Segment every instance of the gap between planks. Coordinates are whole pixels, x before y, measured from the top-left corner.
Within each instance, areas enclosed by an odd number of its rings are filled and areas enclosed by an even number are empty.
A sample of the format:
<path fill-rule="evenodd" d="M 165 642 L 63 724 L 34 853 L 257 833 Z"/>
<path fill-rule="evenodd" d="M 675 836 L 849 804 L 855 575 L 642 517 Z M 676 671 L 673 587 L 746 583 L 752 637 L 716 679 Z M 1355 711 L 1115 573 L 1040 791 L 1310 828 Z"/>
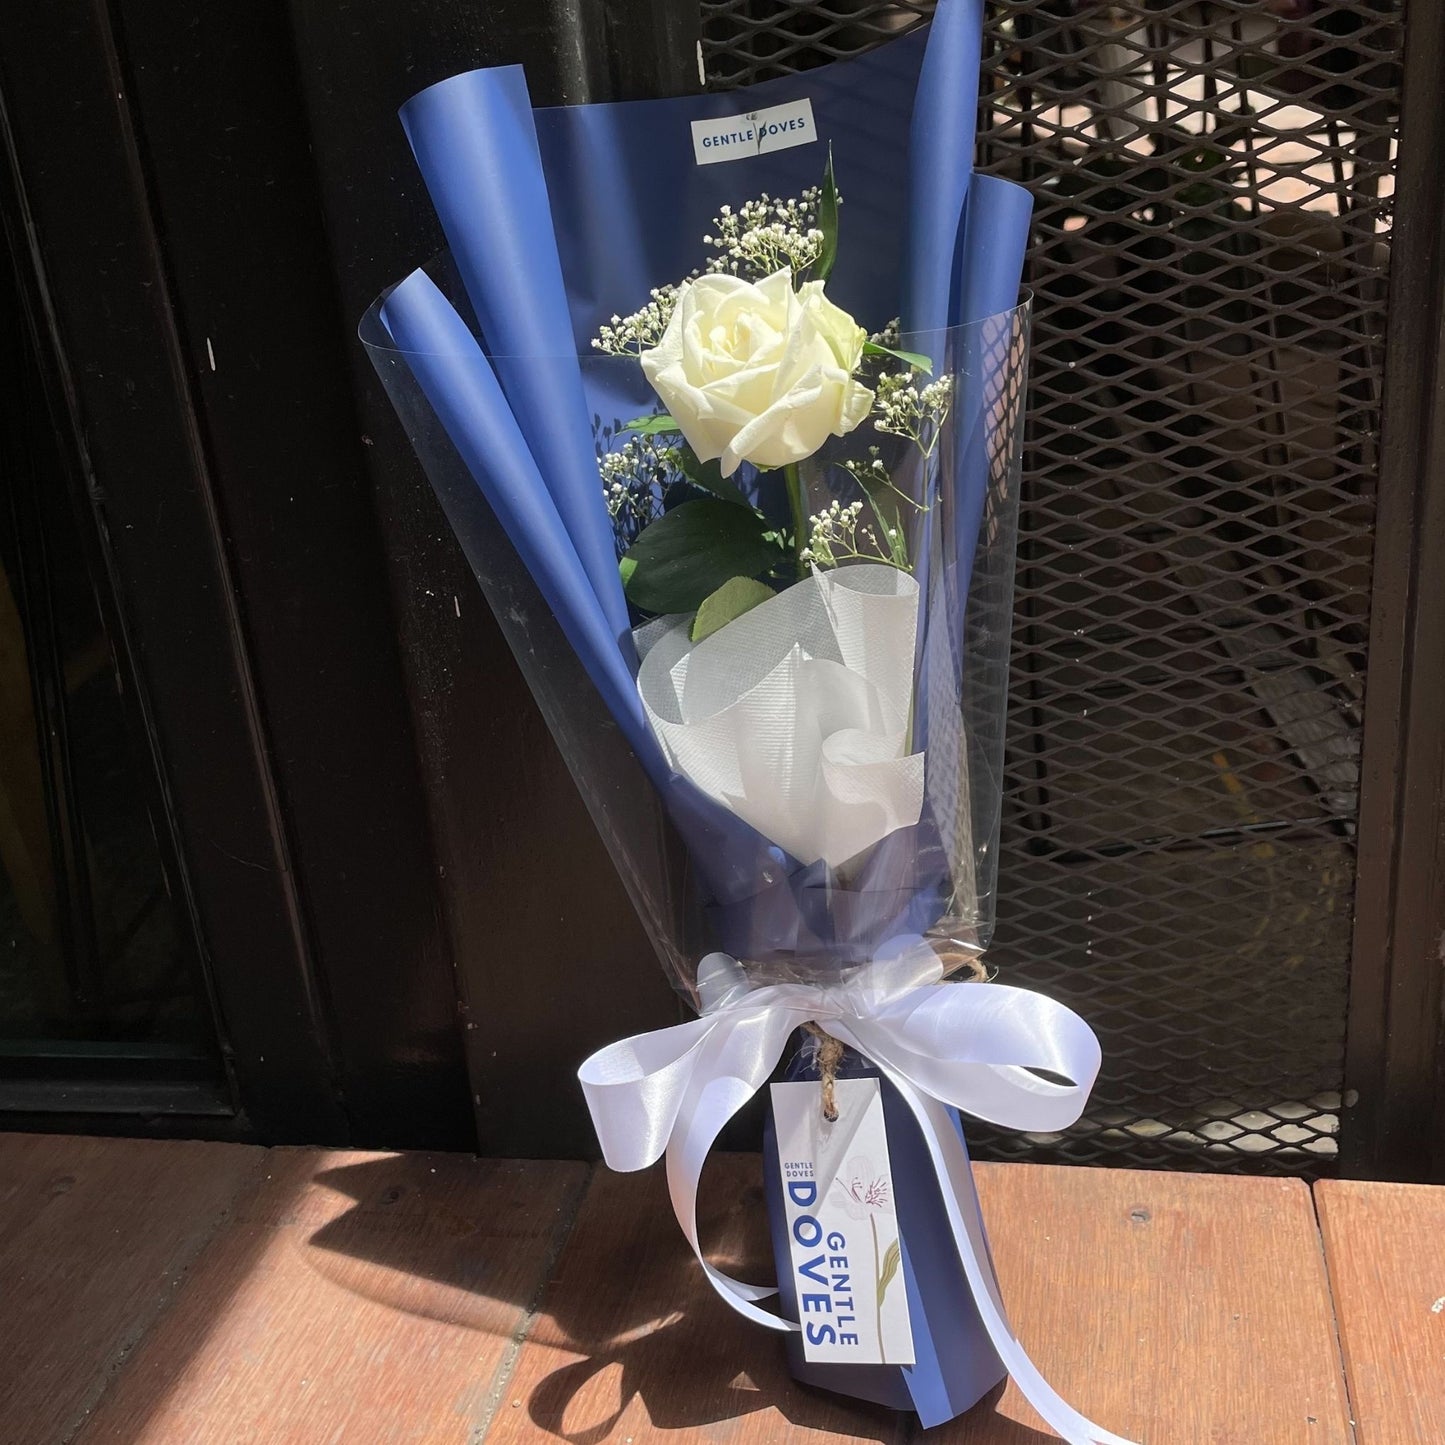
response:
<path fill-rule="evenodd" d="M 178 1264 L 176 1277 L 168 1293 L 138 1326 L 130 1338 L 120 1345 L 102 1373 L 93 1392 L 68 1423 L 62 1440 L 56 1445 L 70 1445 L 80 1434 L 124 1373 L 129 1362 L 149 1335 L 176 1306 L 186 1288 L 195 1266 L 228 1227 L 241 1199 L 256 1186 L 270 1159 L 270 1151 L 262 1147 L 221 1143 L 211 1147 L 229 1149 L 256 1148 L 251 1169 L 235 1181 L 230 1196 L 208 1221 L 203 1234 L 184 1260 Z M 186 1145 L 200 1141 L 158 1141 Z"/>
<path fill-rule="evenodd" d="M 1349 1435 L 1352 1442 L 1358 1442 L 1358 1420 L 1355 1396 L 1355 1386 L 1347 1367 L 1334 1280 L 1325 1241 L 1316 1182 L 1311 1184 L 1309 1190 L 1310 1203 L 1315 1225 L 1316 1241 L 1328 1288 L 1326 1292 L 1330 1324 L 1333 1335 L 1338 1372 L 1344 1391 Z"/>
<path fill-rule="evenodd" d="M 604 1165 L 594 1161 L 576 1186 L 563 1198 L 556 1230 L 532 1295 L 493 1373 L 481 1414 L 469 1437 L 469 1445 L 483 1445 L 500 1409 L 523 1349 L 537 1320 L 541 1306 L 562 1254 L 573 1233 L 597 1173 Z"/>

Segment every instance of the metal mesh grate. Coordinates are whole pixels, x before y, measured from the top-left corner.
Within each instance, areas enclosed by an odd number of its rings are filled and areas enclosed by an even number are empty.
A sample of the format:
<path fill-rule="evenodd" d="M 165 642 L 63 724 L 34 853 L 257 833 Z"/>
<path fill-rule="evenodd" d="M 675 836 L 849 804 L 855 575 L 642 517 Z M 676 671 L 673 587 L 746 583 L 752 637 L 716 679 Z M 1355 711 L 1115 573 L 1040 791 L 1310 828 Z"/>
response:
<path fill-rule="evenodd" d="M 1087 1119 L 1058 1140 L 983 1139 L 984 1151 L 1102 1162 L 1317 1172 L 1330 1169 L 1340 1112 L 1387 267 L 1402 37 L 1398 2 L 1310 0 L 1017 0 L 989 7 L 979 129 L 979 166 L 1024 182 L 1037 198 L 1029 280 L 1037 295 L 1012 674 L 999 918 L 991 959 L 1009 980 L 1038 985 L 1075 1004 L 1099 1029 L 1107 1060 Z M 703 0 L 704 60 L 713 84 L 724 87 L 854 54 L 923 22 L 932 5 L 851 0 Z"/>

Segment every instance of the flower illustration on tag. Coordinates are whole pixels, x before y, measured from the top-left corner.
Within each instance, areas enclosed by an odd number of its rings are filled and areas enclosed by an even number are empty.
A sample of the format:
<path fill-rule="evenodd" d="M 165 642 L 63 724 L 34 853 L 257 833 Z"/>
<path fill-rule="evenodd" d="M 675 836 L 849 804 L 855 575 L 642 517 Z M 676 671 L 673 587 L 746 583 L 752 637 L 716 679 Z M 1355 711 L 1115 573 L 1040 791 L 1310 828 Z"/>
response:
<path fill-rule="evenodd" d="M 880 1257 L 877 1221 L 880 1215 L 892 1217 L 894 1212 L 889 1179 L 876 1171 L 872 1161 L 865 1156 L 857 1156 L 847 1162 L 846 1168 L 833 1180 L 842 1195 L 841 1206 L 848 1216 L 856 1220 L 868 1219 L 872 1237 L 875 1280 L 875 1316 L 880 1360 L 886 1363 L 882 1317 L 882 1308 L 888 1288 L 901 1267 L 901 1248 L 899 1239 L 895 1237 Z"/>
<path fill-rule="evenodd" d="M 865 1157 L 856 1157 L 848 1162 L 846 1169 L 835 1181 L 843 1194 L 842 1208 L 852 1219 L 862 1220 L 876 1213 L 892 1213 L 889 1180 L 874 1173 L 873 1162 Z"/>

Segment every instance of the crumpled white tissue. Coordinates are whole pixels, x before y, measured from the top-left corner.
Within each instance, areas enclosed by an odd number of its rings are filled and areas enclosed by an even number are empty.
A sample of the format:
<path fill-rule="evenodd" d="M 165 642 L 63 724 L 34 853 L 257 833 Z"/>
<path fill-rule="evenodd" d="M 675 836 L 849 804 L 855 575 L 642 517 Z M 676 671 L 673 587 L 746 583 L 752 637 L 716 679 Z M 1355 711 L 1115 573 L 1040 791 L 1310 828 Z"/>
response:
<path fill-rule="evenodd" d="M 674 768 L 800 861 L 840 865 L 895 830 L 918 822 L 924 796 L 924 753 L 907 753 L 918 612 L 918 584 L 910 575 L 886 564 L 859 564 L 811 575 L 694 645 L 688 637 L 690 619 L 662 619 L 637 633 L 642 660 L 637 684 L 650 723 Z"/>

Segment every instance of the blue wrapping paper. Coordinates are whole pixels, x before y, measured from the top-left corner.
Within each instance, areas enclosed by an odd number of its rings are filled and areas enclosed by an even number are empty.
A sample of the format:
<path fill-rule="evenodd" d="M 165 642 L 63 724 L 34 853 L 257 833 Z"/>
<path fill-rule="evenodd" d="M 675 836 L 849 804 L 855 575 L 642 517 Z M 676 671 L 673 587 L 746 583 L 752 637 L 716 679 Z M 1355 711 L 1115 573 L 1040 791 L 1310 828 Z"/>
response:
<path fill-rule="evenodd" d="M 924 932 L 945 908 L 952 870 L 940 837 L 952 824 L 931 814 L 883 839 L 847 881 L 821 862 L 803 866 L 670 770 L 640 708 L 627 609 L 597 475 L 591 417 L 617 415 L 618 393 L 576 361 L 603 320 L 641 305 L 652 287 L 678 280 L 699 263 L 698 240 L 721 205 L 763 192 L 790 196 L 819 181 L 830 140 L 843 196 L 842 246 L 828 294 L 874 329 L 898 314 L 906 331 L 928 332 L 1008 311 L 1016 302 L 1031 207 L 1027 191 L 971 171 L 982 0 L 942 0 L 931 27 L 850 61 L 724 94 L 533 111 L 519 66 L 469 72 L 427 88 L 403 107 L 402 121 L 449 241 L 464 297 L 418 270 L 393 289 L 380 307 L 381 343 L 400 353 L 663 802 L 704 883 L 713 944 L 764 969 L 775 960 L 816 975 L 871 958 L 888 939 Z M 917 1410 L 926 1425 L 964 1410 L 1000 1378 L 1001 1368 L 971 1302 L 916 1125 L 884 1084 L 918 1362 L 912 1367 L 795 1366 L 796 1374 L 834 1390 Z M 955 693 L 963 685 L 960 631 L 987 484 L 986 341 L 956 401 L 962 440 L 951 461 L 956 505 L 951 534 L 930 549 L 934 602 L 920 620 L 920 657 L 947 658 Z M 694 161 L 690 124 L 805 99 L 811 102 L 820 142 L 699 168 Z M 925 735 L 929 710 L 920 691 L 916 730 Z"/>
<path fill-rule="evenodd" d="M 897 1409 L 914 1409 L 924 1427 L 941 1424 L 970 1408 L 1005 1378 L 1006 1371 L 978 1315 L 939 1199 L 940 1186 L 914 1118 L 891 1084 L 868 1062 L 849 1049 L 836 1071 L 839 1078 L 879 1078 L 898 1215 L 903 1271 L 913 1329 L 916 1359 L 912 1366 L 845 1366 L 810 1363 L 804 1358 L 800 1336 L 790 1336 L 787 1343 L 792 1374 L 803 1382 Z M 794 1271 L 792 1266 L 772 1107 L 765 1121 L 763 1152 L 764 1186 L 783 1314 L 798 1318 Z M 818 1080 L 814 1049 L 800 1040 L 782 1078 L 788 1082 Z"/>
<path fill-rule="evenodd" d="M 573 544 L 576 556 L 625 657 L 630 649 L 630 624 L 617 573 L 611 530 L 604 513 L 594 505 L 598 481 L 580 375 L 573 368 L 536 366 L 532 358 L 572 355 L 570 311 L 522 68 L 503 67 L 460 75 L 430 87 L 405 105 L 400 116 L 457 264 L 508 403 Z M 433 299 L 409 320 L 418 346 L 427 344 L 425 323 L 432 318 L 445 327 Z"/>

